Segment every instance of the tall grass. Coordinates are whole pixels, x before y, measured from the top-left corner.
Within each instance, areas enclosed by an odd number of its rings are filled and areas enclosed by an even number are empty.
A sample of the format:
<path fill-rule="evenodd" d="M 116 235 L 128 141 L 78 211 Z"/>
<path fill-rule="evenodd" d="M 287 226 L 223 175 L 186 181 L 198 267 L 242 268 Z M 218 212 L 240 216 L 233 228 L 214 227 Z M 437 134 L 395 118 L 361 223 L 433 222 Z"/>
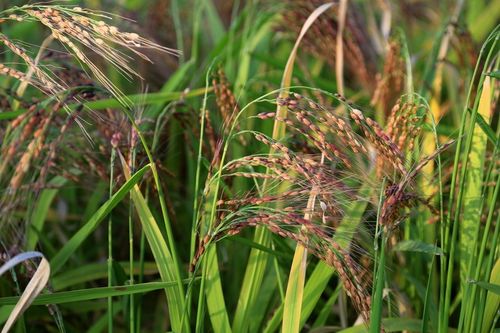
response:
<path fill-rule="evenodd" d="M 126 1 L 107 6 L 99 1 L 70 1 L 60 4 L 0 5 L 0 261 L 0 319 L 5 331 L 116 332 L 276 332 L 322 331 L 347 332 L 494 332 L 498 325 L 499 295 L 499 202 L 498 26 L 499 8 L 496 1 L 398 2 L 331 2 L 292 0 L 279 4 L 257 1 Z M 136 23 L 121 19 L 132 15 Z"/>

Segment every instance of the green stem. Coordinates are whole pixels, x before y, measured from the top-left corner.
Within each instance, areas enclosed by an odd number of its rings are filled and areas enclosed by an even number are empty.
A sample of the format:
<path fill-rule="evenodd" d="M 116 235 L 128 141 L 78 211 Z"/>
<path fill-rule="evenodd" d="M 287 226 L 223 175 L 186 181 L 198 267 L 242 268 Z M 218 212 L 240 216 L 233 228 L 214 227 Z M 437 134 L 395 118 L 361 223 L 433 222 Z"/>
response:
<path fill-rule="evenodd" d="M 166 204 L 165 197 L 156 166 L 155 160 L 154 160 L 150 150 L 144 137 L 137 125 L 134 118 L 129 109 L 124 109 L 123 111 L 126 115 L 136 131 L 145 152 L 150 163 L 150 166 L 153 178 L 158 194 L 158 199 L 160 203 L 161 211 L 167 236 L 168 245 L 171 252 L 172 258 L 174 264 L 177 289 L 180 297 L 184 300 L 184 288 L 180 272 L 180 266 L 178 261 L 178 257 L 175 245 L 175 242 Z M 190 320 L 184 321 L 184 315 L 180 325 L 188 332 L 190 331 L 188 323 Z M 178 305 L 184 309 L 184 304 L 179 304 Z"/>
<path fill-rule="evenodd" d="M 108 276 L 108 287 L 111 287 L 113 283 L 113 272 L 112 263 L 113 259 L 112 252 L 112 242 L 113 238 L 112 231 L 112 219 L 111 214 L 108 221 L 108 258 L 107 262 Z M 111 198 L 113 194 L 114 181 L 114 164 L 116 156 L 116 152 L 115 148 L 112 148 L 110 160 L 110 169 L 109 192 L 109 197 Z M 111 295 L 108 299 L 108 332 L 113 333 L 113 301 Z"/>
<path fill-rule="evenodd" d="M 449 213 L 447 220 L 447 230 L 445 234 L 445 242 L 448 248 L 449 243 L 449 251 L 445 252 L 449 254 L 447 269 L 446 287 L 443 311 L 441 314 L 440 328 L 439 332 L 448 332 L 449 312 L 450 305 L 453 275 L 453 269 L 455 258 L 459 219 L 462 206 L 464 183 L 467 168 L 468 156 L 470 151 L 472 139 L 472 135 L 464 137 L 465 129 L 467 121 L 467 111 L 471 98 L 475 80 L 487 45 L 495 35 L 493 45 L 487 55 L 485 63 L 488 64 L 498 39 L 498 31 L 499 27 L 497 26 L 488 38 L 487 42 L 482 47 L 479 55 L 479 59 L 477 63 L 470 83 L 462 118 L 458 139 L 457 148 L 454 160 L 454 164 L 451 182 L 449 205 L 448 209 Z M 468 133 L 472 133 L 477 115 L 479 99 L 476 98 L 470 119 L 470 124 Z M 481 75 L 478 87 L 477 95 L 480 95 L 485 75 Z M 455 199 L 455 194 L 458 178 L 459 164 L 461 167 L 459 182 L 458 195 Z M 461 162 L 460 159 L 463 142 L 465 138 L 467 139 Z M 451 239 L 447 239 L 452 221 L 453 223 L 452 228 Z M 454 212 L 453 222 L 450 216 Z"/>

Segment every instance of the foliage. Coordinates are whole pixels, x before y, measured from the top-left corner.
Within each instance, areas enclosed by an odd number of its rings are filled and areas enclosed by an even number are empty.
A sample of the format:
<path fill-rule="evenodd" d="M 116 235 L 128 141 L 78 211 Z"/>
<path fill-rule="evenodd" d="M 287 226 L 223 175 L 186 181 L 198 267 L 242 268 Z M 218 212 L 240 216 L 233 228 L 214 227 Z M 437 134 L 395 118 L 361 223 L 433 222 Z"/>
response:
<path fill-rule="evenodd" d="M 494 332 L 499 317 L 499 179 L 498 46 L 500 6 L 498 1 L 342 1 L 334 2 L 291 0 L 276 4 L 265 1 L 158 0 L 113 2 L 88 0 L 45 4 L 0 4 L 0 256 L 0 323 L 19 332 L 61 331 L 120 332 L 271 332 L 328 331 L 351 332 L 409 331 L 432 332 Z"/>

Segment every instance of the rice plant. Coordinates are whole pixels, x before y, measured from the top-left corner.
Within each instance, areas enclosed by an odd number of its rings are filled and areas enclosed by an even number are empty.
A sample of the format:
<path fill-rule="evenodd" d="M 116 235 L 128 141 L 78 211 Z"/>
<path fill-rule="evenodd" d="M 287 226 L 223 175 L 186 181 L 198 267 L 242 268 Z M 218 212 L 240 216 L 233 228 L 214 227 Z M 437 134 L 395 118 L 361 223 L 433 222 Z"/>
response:
<path fill-rule="evenodd" d="M 0 4 L 0 320 L 4 332 L 160 332 L 497 332 L 499 315 L 499 181 L 498 46 L 500 8 L 497 1 L 346 1 L 329 2 L 291 0 L 280 3 L 261 1 L 162 0 L 109 2 L 74 0 L 61 2 Z"/>

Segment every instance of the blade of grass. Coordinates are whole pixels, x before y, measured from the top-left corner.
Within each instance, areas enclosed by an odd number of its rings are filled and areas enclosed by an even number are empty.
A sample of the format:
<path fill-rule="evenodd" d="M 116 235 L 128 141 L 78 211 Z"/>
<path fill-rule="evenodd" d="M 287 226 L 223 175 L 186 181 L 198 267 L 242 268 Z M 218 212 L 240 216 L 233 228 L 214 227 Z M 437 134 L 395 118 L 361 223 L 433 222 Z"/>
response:
<path fill-rule="evenodd" d="M 130 95 L 126 96 L 135 106 L 139 106 L 143 105 L 163 103 L 185 98 L 185 99 L 199 96 L 205 94 L 205 88 L 199 88 L 184 92 L 169 92 L 149 93 L 145 96 L 142 94 Z M 99 110 L 109 108 L 124 108 L 120 101 L 114 98 L 105 99 L 94 101 L 84 103 L 85 107 L 94 110 Z"/>
<path fill-rule="evenodd" d="M 481 129 L 487 137 L 488 139 L 494 146 L 499 147 L 500 145 L 499 138 L 498 140 L 497 136 L 491 127 L 486 121 L 481 114 L 477 114 L 477 124 Z M 473 111 L 469 108 L 468 111 L 470 115 Z"/>
<path fill-rule="evenodd" d="M 38 236 L 42 231 L 48 212 L 53 200 L 59 191 L 58 188 L 64 185 L 67 181 L 67 179 L 61 176 L 56 176 L 48 182 L 48 186 L 53 188 L 44 189 L 40 195 L 32 214 L 32 219 L 30 225 L 30 227 L 27 231 L 27 235 L 26 250 L 30 251 L 34 250 L 36 245 L 38 241 Z"/>
<path fill-rule="evenodd" d="M 171 257 L 173 266 L 169 267 L 174 270 L 171 272 L 175 275 L 178 286 L 178 291 L 181 302 L 174 302 L 170 303 L 171 307 L 175 306 L 179 308 L 175 309 L 168 309 L 174 314 L 174 318 L 170 318 L 174 326 L 178 326 L 179 330 L 181 327 L 186 332 L 190 332 L 189 319 L 189 311 L 186 311 L 183 295 L 184 295 L 184 289 L 181 280 L 180 266 L 178 262 L 178 258 L 175 239 L 173 234 L 172 227 L 168 213 L 166 200 L 160 180 L 156 164 L 145 138 L 138 126 L 134 117 L 128 108 L 123 110 L 123 111 L 133 127 L 147 156 L 157 192 L 157 197 L 160 204 L 161 212 L 167 238 L 168 248 L 171 252 Z M 143 203 L 146 203 L 140 191 L 138 191 L 136 198 Z M 141 208 L 148 209 L 143 211 L 144 215 L 143 217 L 147 217 L 149 207 L 146 205 Z M 130 177 L 130 171 L 126 165 L 122 163 L 124 170 L 128 173 L 128 177 Z M 152 236 L 154 241 L 154 236 L 160 236 L 153 232 Z M 148 220 L 148 222 L 153 222 L 154 220 Z M 177 315 L 182 314 L 182 316 L 178 317 Z M 176 321 L 180 318 L 180 322 Z M 123 156 L 120 155 L 122 160 Z"/>
<path fill-rule="evenodd" d="M 211 31 L 212 38 L 214 43 L 218 43 L 225 34 L 225 29 L 218 12 L 212 0 L 206 0 L 205 3 L 205 7 L 206 15 L 208 23 L 207 25 Z"/>
<path fill-rule="evenodd" d="M 444 111 L 441 106 L 441 94 L 444 62 L 441 60 L 445 59 L 449 49 L 450 41 L 455 31 L 455 25 L 463 8 L 464 0 L 457 0 L 454 10 L 448 23 L 440 30 L 435 42 L 424 72 L 424 79 L 419 91 L 421 96 L 428 98 L 429 92 L 433 92 L 429 107 L 430 113 L 427 119 L 427 123 L 431 125 L 432 131 L 425 134 L 423 140 L 423 154 L 429 154 L 434 150 L 438 143 L 436 131 L 436 125 L 444 115 Z M 436 316 L 430 317 L 436 327 L 436 317 L 443 318 L 446 283 L 445 277 L 446 257 L 441 255 L 440 260 L 440 267 L 439 282 L 432 283 L 430 288 L 436 289 L 439 283 L 439 311 Z M 420 182 L 424 195 L 429 196 L 435 191 L 435 185 L 425 180 L 432 179 L 434 174 L 434 162 L 430 161 L 422 170 L 423 177 Z M 424 236 L 427 242 L 435 242 L 435 228 L 431 225 L 425 224 L 429 217 L 429 213 L 424 213 L 419 216 L 420 221 L 418 224 L 420 231 Z M 444 214 L 442 182 L 442 170 L 439 157 L 438 158 L 440 214 L 441 221 L 444 221 Z M 440 223 L 440 236 L 441 246 L 446 250 L 446 228 L 444 223 Z M 438 322 L 437 328 L 439 332 L 448 329 L 440 326 L 441 322 Z"/>
<path fill-rule="evenodd" d="M 432 299 L 430 298 L 432 289 L 432 278 L 434 270 L 433 270 L 436 256 L 432 255 L 432 261 L 430 265 L 430 269 L 428 279 L 425 295 L 424 302 L 422 317 L 422 323 L 421 332 L 426 333 L 430 330 L 428 328 L 429 326 L 428 320 L 429 316 L 429 312 L 436 309 L 435 305 Z M 433 327 L 434 331 L 438 327 Z M 434 246 L 436 249 L 437 247 L 435 244 Z"/>
<path fill-rule="evenodd" d="M 469 156 L 467 179 L 466 178 L 467 185 L 464 192 L 464 199 L 467 203 L 464 208 L 462 220 L 460 224 L 460 269 L 462 285 L 462 290 L 466 289 L 467 278 L 471 276 L 471 271 L 476 265 L 476 252 L 478 241 L 480 226 L 478 222 L 482 213 L 483 202 L 482 195 L 483 189 L 484 167 L 487 150 L 487 137 L 476 123 L 472 136 L 472 145 Z M 483 88 L 478 108 L 477 114 L 482 116 L 488 122 L 491 116 L 492 91 L 489 77 L 486 77 L 483 84 Z M 464 292 L 467 298 L 467 291 Z"/>
<path fill-rule="evenodd" d="M 129 191 L 137 184 L 144 174 L 149 169 L 149 165 L 146 166 L 137 171 L 132 177 L 126 181 L 118 191 L 96 211 L 86 224 L 80 228 L 54 257 L 50 262 L 51 264 L 52 274 L 56 273 L 61 269 L 68 259 L 72 256 L 75 251 L 98 225 L 111 211 L 117 204 L 121 202 Z"/>
<path fill-rule="evenodd" d="M 374 279 L 373 285 L 371 305 L 370 323 L 369 332 L 372 333 L 378 333 L 381 331 L 382 323 L 383 297 L 383 292 L 385 285 L 385 268 L 386 255 L 385 251 L 388 235 L 385 229 L 383 229 L 380 219 L 381 209 L 384 197 L 385 181 L 385 177 L 383 180 L 379 197 L 379 203 L 377 213 L 376 229 L 374 243 L 374 249 L 376 250 L 375 257 L 374 273 L 373 281 Z"/>
<path fill-rule="evenodd" d="M 321 310 L 318 315 L 312 326 L 314 328 L 318 328 L 324 326 L 325 326 L 326 322 L 328 318 L 332 313 L 332 308 L 333 308 L 335 303 L 336 303 L 341 291 L 342 291 L 342 285 L 338 283 L 337 287 L 326 302 Z"/>
<path fill-rule="evenodd" d="M 307 266 L 307 250 L 304 246 L 297 245 L 296 249 L 290 270 L 288 282 L 285 297 L 283 313 L 282 328 L 282 332 L 300 332 L 300 322 L 304 292 L 305 275 Z"/>
<path fill-rule="evenodd" d="M 106 312 L 102 317 L 96 320 L 95 321 L 93 325 L 88 329 L 87 333 L 99 333 L 105 330 L 107 322 L 108 322 L 110 314 L 109 312 Z M 118 301 L 113 308 L 113 312 L 111 315 L 112 319 L 113 318 L 122 310 L 119 306 Z"/>
<path fill-rule="evenodd" d="M 474 71 L 467 96 L 462 117 L 453 168 L 448 211 L 455 212 L 453 218 L 447 216 L 446 229 L 444 233 L 444 249 L 449 248 L 448 252 L 449 256 L 446 268 L 446 279 L 444 300 L 442 300 L 443 307 L 440 312 L 441 319 L 439 329 L 440 333 L 448 330 L 449 315 L 450 317 L 449 309 L 451 301 L 451 296 L 453 272 L 453 268 L 455 261 L 457 237 L 460 217 L 463 201 L 464 185 L 467 172 L 468 156 L 470 151 L 473 135 L 464 136 L 466 130 L 467 118 L 467 109 L 471 100 L 474 83 L 478 76 L 480 64 L 485 56 L 485 63 L 488 64 L 496 48 L 498 37 L 499 27 L 497 27 L 490 35 L 481 49 L 478 62 Z M 480 99 L 476 98 L 471 116 L 470 116 L 468 132 L 473 133 L 479 100 Z M 485 75 L 480 75 L 477 93 L 480 97 Z M 463 144 L 466 148 L 462 151 Z M 457 190 L 458 185 L 458 194 L 454 194 Z M 461 169 L 459 175 L 459 164 Z M 462 311 L 467 310 L 462 307 Z"/>
<path fill-rule="evenodd" d="M 500 284 L 496 284 L 480 281 L 472 281 L 469 283 L 476 285 L 493 293 L 497 295 L 500 295 Z"/>
<path fill-rule="evenodd" d="M 300 320 L 301 318 L 305 279 L 307 268 L 307 250 L 302 244 L 297 244 L 289 275 L 284 304 L 282 327 L 282 332 L 299 332 L 301 324 Z M 345 18 L 347 10 L 347 0 L 341 0 L 339 8 L 339 18 L 336 49 L 336 71 L 337 87 L 340 94 L 343 95 L 343 31 L 345 23 Z M 315 10 L 308 18 L 304 24 L 303 28 L 299 37 L 303 36 L 309 27 L 318 17 L 333 5 L 333 3 L 326 3 Z M 316 193 L 317 189 L 313 187 L 310 193 L 306 209 L 305 220 L 310 220 L 312 212 L 314 208 L 317 194 Z M 296 54 L 300 40 L 298 39 L 294 47 L 294 54 Z M 325 156 L 321 154 L 321 164 L 323 164 Z M 290 69 L 290 81 L 292 72 Z"/>
<path fill-rule="evenodd" d="M 207 306 L 212 326 L 215 332 L 222 332 L 226 333 L 231 332 L 231 329 L 228 315 L 225 303 L 224 294 L 221 281 L 216 247 L 213 243 L 207 250 L 204 261 L 205 272 L 203 278 L 206 284 L 206 289 L 205 289 L 207 301 Z"/>
<path fill-rule="evenodd" d="M 239 64 L 237 73 L 238 73 L 234 86 L 235 88 L 235 94 L 238 96 L 245 94 L 245 84 L 247 83 L 250 73 L 250 69 L 252 60 L 254 59 L 253 52 L 264 37 L 268 36 L 276 20 L 276 16 L 272 16 L 267 20 L 259 26 L 253 27 L 258 29 L 252 34 L 250 39 L 246 41 L 245 46 L 242 50 L 242 54 L 240 56 Z"/>
<path fill-rule="evenodd" d="M 189 327 L 184 319 L 185 304 L 183 288 L 179 288 L 179 275 L 177 262 L 174 259 L 173 255 L 168 247 L 155 219 L 137 184 L 132 187 L 130 192 L 132 196 L 132 200 L 142 225 L 145 234 L 158 267 L 161 277 L 164 282 L 173 282 L 177 283 L 177 288 L 173 289 L 167 288 L 165 289 L 172 328 L 175 331 L 182 331 L 187 332 Z M 130 179 L 130 171 L 126 162 L 121 154 L 119 154 L 122 166 L 126 179 Z"/>
<path fill-rule="evenodd" d="M 118 296 L 123 296 L 141 293 L 145 293 L 162 289 L 175 289 L 176 285 L 176 282 L 149 282 L 137 284 L 106 287 L 101 287 L 68 291 L 58 292 L 40 295 L 33 301 L 32 305 L 37 305 L 60 304 L 72 302 L 79 302 Z M 7 305 L 16 304 L 20 298 L 16 296 L 17 297 L 4 297 L 0 298 L 0 305 Z M 186 279 L 184 283 L 189 282 Z"/>
<path fill-rule="evenodd" d="M 500 299 L 494 297 L 496 296 L 488 293 L 485 294 L 483 289 L 480 296 L 483 299 L 487 299 L 479 306 L 478 314 L 483 314 L 483 320 L 478 329 L 488 330 L 493 325 L 494 321 L 499 318 L 494 316 L 499 307 Z M 500 263 L 498 259 L 498 251 L 490 251 L 489 257 L 487 261 L 485 272 L 491 272 L 489 279 L 490 282 L 500 284 Z M 496 222 L 490 247 L 492 249 L 498 249 L 498 244 L 500 241 L 500 215 L 497 215 Z M 496 203 L 491 199 L 489 210 L 490 212 L 494 211 Z M 498 150 L 495 148 L 493 156 L 498 156 Z M 497 178 L 497 187 L 499 186 L 500 178 Z M 497 133 L 500 133 L 500 127 L 497 127 Z M 493 165 L 491 166 L 490 173 L 493 169 Z M 498 189 L 494 190 L 498 192 Z"/>
<path fill-rule="evenodd" d="M 480 318 L 484 315 L 478 311 L 482 308 L 478 298 L 478 302 L 476 299 L 477 287 L 474 283 L 470 289 L 470 287 L 465 289 L 466 291 L 465 295 L 466 299 L 474 300 L 474 306 L 470 306 L 465 312 L 464 330 L 476 330 L 473 323 L 474 317 L 474 313 L 478 313 Z M 472 264 L 469 271 L 469 277 L 471 274 L 473 281 L 478 281 L 481 277 L 482 270 L 484 270 L 483 261 L 487 247 L 488 240 L 490 233 L 485 231 L 482 236 L 481 244 L 473 244 L 475 248 L 479 248 L 479 254 L 477 258 L 477 263 L 475 263 L 475 272 L 472 274 Z M 491 199 L 491 203 L 485 227 L 485 230 L 490 230 L 493 220 L 496 204 L 498 202 L 500 189 L 500 178 L 498 175 L 493 196 Z M 476 237 L 475 242 L 479 243 L 479 229 Z M 498 239 L 492 239 L 493 244 L 497 243 Z M 460 329 L 463 321 L 460 319 L 459 326 L 459 331 Z M 486 271 L 484 275 L 489 275 L 489 271 Z M 493 236 L 498 238 L 498 232 Z M 463 310 L 460 315 L 464 314 Z"/>
<path fill-rule="evenodd" d="M 497 315 L 500 304 L 500 297 L 498 293 L 494 293 L 488 290 L 486 301 L 486 305 L 482 320 L 482 327 L 483 331 L 488 332 L 492 326 L 494 320 Z M 490 283 L 494 284 L 498 287 L 500 284 L 500 258 L 496 262 L 494 267 L 491 273 L 490 279 Z M 499 221 L 497 218 L 497 224 Z"/>
<path fill-rule="evenodd" d="M 435 245 L 425 243 L 421 241 L 415 240 L 404 240 L 397 243 L 392 249 L 394 251 L 407 251 L 424 253 L 434 255 L 443 255 L 443 251 Z"/>
<path fill-rule="evenodd" d="M 112 219 L 112 214 L 109 214 L 107 231 L 108 233 L 108 253 L 107 264 L 108 272 L 107 276 L 108 282 L 108 287 L 111 287 L 113 283 L 113 248 L 112 244 L 113 238 L 112 228 L 113 224 Z M 116 155 L 116 149 L 113 145 L 111 152 L 110 161 L 110 166 L 109 189 L 108 189 L 110 199 L 113 195 L 114 181 L 114 170 Z M 108 307 L 108 313 L 113 313 L 113 300 L 111 296 L 107 299 Z M 111 333 L 113 332 L 113 317 L 109 315 L 108 320 L 108 332 Z"/>
<path fill-rule="evenodd" d="M 182 52 L 179 55 L 179 63 L 182 64 L 184 63 L 184 43 L 182 27 L 181 22 L 179 1 L 177 0 L 173 0 L 170 5 L 171 5 L 171 14 L 175 29 L 176 41 L 176 48 Z"/>
<path fill-rule="evenodd" d="M 472 146 L 469 155 L 468 169 L 464 199 L 468 202 L 464 209 L 462 220 L 460 227 L 460 249 L 461 277 L 463 293 L 465 298 L 474 300 L 476 295 L 476 286 L 470 286 L 466 281 L 472 276 L 474 269 L 482 266 L 482 259 L 485 248 L 479 249 L 479 242 L 481 225 L 477 222 L 481 219 L 483 204 L 483 184 L 485 165 L 485 161 L 487 150 L 487 137 L 476 123 L 473 131 Z M 491 117 L 492 103 L 491 77 L 485 77 L 477 113 L 483 116 L 487 120 Z M 472 320 L 472 310 L 477 307 L 467 306 L 468 309 L 461 314 L 465 315 L 459 324 L 459 330 L 463 323 L 466 330 L 470 327 Z M 477 280 L 479 272 L 476 269 L 475 277 Z M 477 256 L 478 249 L 481 253 Z M 489 229 L 487 225 L 485 230 Z M 484 236 L 482 241 L 485 242 Z"/>
<path fill-rule="evenodd" d="M 66 288 L 87 282 L 103 279 L 107 277 L 107 263 L 93 263 L 91 264 L 83 265 L 74 269 L 64 271 L 56 275 L 51 278 L 51 286 L 55 292 Z M 159 272 L 155 262 L 150 262 L 144 263 L 144 269 L 141 270 L 138 262 L 134 262 L 134 269 L 131 273 L 127 263 L 129 262 L 116 262 L 123 267 L 126 273 L 137 275 L 141 273 L 145 275 L 153 275 Z"/>

